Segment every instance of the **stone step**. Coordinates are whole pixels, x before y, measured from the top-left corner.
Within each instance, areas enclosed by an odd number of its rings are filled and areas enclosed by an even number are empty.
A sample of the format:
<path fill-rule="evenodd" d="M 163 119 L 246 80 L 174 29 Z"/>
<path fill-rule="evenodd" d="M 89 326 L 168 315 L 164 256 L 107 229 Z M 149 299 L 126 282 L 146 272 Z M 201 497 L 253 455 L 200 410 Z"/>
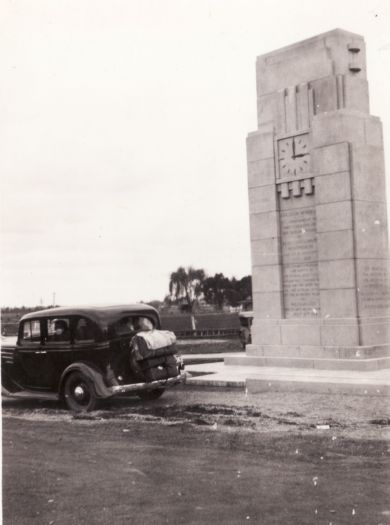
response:
<path fill-rule="evenodd" d="M 365 359 L 383 357 L 390 357 L 390 345 L 360 346 L 320 346 L 298 345 L 247 345 L 246 351 L 246 355 L 253 357 L 280 357 L 293 358 L 297 357 L 302 358 L 349 359 Z"/>
<path fill-rule="evenodd" d="M 248 366 L 271 367 L 304 368 L 330 370 L 353 370 L 366 371 L 383 369 L 390 367 L 390 357 L 384 357 L 361 359 L 304 358 L 299 357 L 253 356 L 247 355 L 241 356 L 233 356 L 225 358 L 225 365 L 232 366 Z"/>
<path fill-rule="evenodd" d="M 390 396 L 390 369 L 385 369 L 370 371 L 348 370 L 327 370 L 321 369 L 245 366 L 227 366 L 222 363 L 209 363 L 207 364 L 190 365 L 187 369 L 193 376 L 187 380 L 186 387 L 206 387 L 234 387 L 244 390 L 245 394 L 249 392 L 253 394 L 276 391 L 318 393 L 333 394 L 346 394 L 368 396 Z"/>
<path fill-rule="evenodd" d="M 319 379 L 313 380 L 305 378 L 277 378 L 272 376 L 267 378 L 248 378 L 246 381 L 246 389 L 249 394 L 257 394 L 265 392 L 303 392 L 323 394 L 341 394 L 371 396 L 390 396 L 390 385 L 387 383 L 379 383 L 375 384 L 365 383 L 364 380 L 355 382 L 351 381 L 342 381 L 327 379 Z"/>

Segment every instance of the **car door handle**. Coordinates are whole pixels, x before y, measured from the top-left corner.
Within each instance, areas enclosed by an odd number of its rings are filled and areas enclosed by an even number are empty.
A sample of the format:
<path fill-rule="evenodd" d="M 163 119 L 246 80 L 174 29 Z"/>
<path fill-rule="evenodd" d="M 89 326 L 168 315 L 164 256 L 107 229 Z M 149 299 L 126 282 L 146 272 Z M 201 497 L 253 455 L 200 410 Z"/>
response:
<path fill-rule="evenodd" d="M 35 354 L 45 354 L 48 352 L 45 350 L 41 350 L 39 351 L 35 351 Z"/>

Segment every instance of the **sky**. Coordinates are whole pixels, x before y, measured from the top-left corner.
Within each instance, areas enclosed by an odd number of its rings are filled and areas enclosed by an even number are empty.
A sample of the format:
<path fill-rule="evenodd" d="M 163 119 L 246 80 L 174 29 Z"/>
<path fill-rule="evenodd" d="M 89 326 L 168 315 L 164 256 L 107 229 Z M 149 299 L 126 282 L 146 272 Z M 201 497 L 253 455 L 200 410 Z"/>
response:
<path fill-rule="evenodd" d="M 62 305 L 124 303 L 162 299 L 168 292 L 169 275 L 181 265 L 204 269 L 210 275 L 219 272 L 239 278 L 251 273 L 245 143 L 247 133 L 256 129 L 255 57 L 337 27 L 364 35 L 366 41 L 371 113 L 383 119 L 386 165 L 390 164 L 390 3 L 386 0 L 300 0 L 58 0 L 10 0 L 3 2 L 0 24 L 0 68 L 1 306 L 51 304 L 55 292 L 55 302 Z M 387 173 L 388 197 L 390 179 Z"/>

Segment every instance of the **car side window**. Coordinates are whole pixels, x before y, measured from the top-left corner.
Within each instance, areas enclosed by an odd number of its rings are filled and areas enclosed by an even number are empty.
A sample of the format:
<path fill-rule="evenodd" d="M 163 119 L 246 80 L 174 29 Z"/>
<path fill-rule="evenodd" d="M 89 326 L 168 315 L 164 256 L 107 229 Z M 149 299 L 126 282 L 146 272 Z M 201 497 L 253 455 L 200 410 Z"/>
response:
<path fill-rule="evenodd" d="M 75 342 L 94 341 L 95 337 L 94 327 L 92 322 L 85 318 L 79 318 L 76 323 L 75 330 Z"/>
<path fill-rule="evenodd" d="M 41 335 L 40 320 L 34 320 L 30 321 L 24 321 L 22 331 L 21 343 L 30 343 L 32 342 L 37 343 L 41 343 Z"/>
<path fill-rule="evenodd" d="M 70 328 L 69 319 L 65 318 L 57 318 L 53 319 L 47 319 L 46 342 L 66 342 L 70 341 Z"/>

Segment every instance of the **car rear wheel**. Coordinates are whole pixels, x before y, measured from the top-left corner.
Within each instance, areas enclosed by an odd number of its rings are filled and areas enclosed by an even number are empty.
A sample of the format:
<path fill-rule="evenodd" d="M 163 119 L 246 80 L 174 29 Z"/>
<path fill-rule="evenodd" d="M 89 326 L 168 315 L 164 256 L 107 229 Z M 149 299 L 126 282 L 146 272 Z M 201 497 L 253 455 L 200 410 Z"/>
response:
<path fill-rule="evenodd" d="M 137 393 L 138 397 L 143 400 L 155 400 L 161 397 L 165 390 L 166 389 L 160 388 L 158 389 L 141 391 Z"/>
<path fill-rule="evenodd" d="M 73 372 L 66 378 L 64 388 L 64 399 L 66 404 L 69 409 L 75 412 L 88 412 L 93 410 L 97 404 L 97 398 L 93 383 L 90 379 L 80 372 Z"/>

